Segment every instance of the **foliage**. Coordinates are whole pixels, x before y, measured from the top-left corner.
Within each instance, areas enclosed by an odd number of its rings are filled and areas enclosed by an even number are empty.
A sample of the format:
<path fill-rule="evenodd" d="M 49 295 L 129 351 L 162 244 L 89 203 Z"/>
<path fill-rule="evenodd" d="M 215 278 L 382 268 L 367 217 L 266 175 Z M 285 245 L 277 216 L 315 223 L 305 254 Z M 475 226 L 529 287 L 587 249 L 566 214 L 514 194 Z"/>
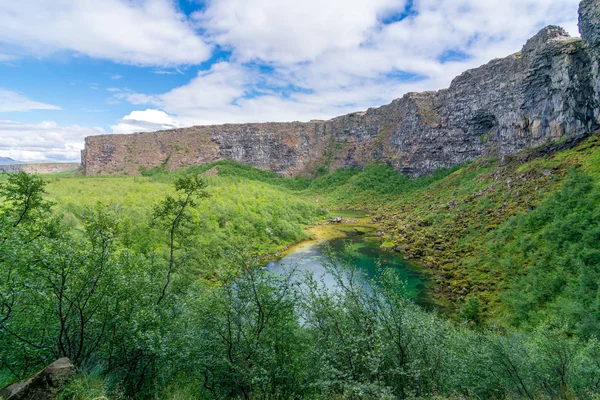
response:
<path fill-rule="evenodd" d="M 238 226 L 253 217 L 261 235 L 269 238 L 270 245 L 279 245 L 304 236 L 300 228 L 321 213 L 316 207 L 264 186 L 226 184 L 211 189 L 214 201 L 208 206 L 193 199 L 208 195 L 205 179 L 187 174 L 174 178 L 175 190 L 183 192 L 182 196 L 167 195 L 156 205 L 153 222 L 149 211 L 138 214 L 145 217 L 133 222 L 120 204 L 60 205 L 71 212 L 72 220 L 54 214 L 44 196 L 47 184 L 38 176 L 20 173 L 10 176 L 3 185 L 0 218 L 1 257 L 0 262 L 0 372 L 3 381 L 21 378 L 59 357 L 67 356 L 77 365 L 85 368 L 98 367 L 118 383 L 114 390 L 143 397 L 155 389 L 147 380 L 156 376 L 157 364 L 169 349 L 165 341 L 180 309 L 179 299 L 199 277 L 211 277 L 214 272 L 227 273 L 226 267 L 218 269 L 207 260 L 223 260 L 224 255 L 209 237 L 222 230 L 221 238 L 229 236 L 245 238 L 249 245 L 265 245 L 252 237 L 253 225 Z M 78 183 L 79 178 L 70 178 L 53 183 Z M 165 275 L 172 275 L 173 285 L 165 284 Z M 219 217 L 229 218 L 229 222 L 219 225 Z M 154 239 L 164 236 L 168 238 L 165 244 Z M 225 240 L 222 245 L 236 248 Z M 109 190 L 100 190 L 101 194 L 111 194 Z M 217 202 L 225 198 L 229 203 Z M 197 246 L 204 241 L 208 246 Z"/>
<path fill-rule="evenodd" d="M 362 169 L 354 168 L 339 169 L 333 173 L 317 177 L 310 183 L 307 193 L 321 197 L 329 204 L 337 204 L 341 203 L 359 207 L 368 201 L 376 200 L 381 201 L 403 195 L 407 195 L 419 189 L 424 188 L 431 184 L 444 178 L 460 167 L 455 167 L 451 169 L 440 169 L 431 175 L 418 178 L 411 178 L 394 170 L 390 166 L 378 164 L 371 164 Z"/>
<path fill-rule="evenodd" d="M 210 195 L 210 201 L 202 201 L 193 207 L 188 208 L 187 217 L 182 220 L 181 229 L 188 233 L 180 235 L 181 243 L 176 243 L 175 255 L 184 270 L 189 270 L 211 280 L 220 268 L 228 268 L 224 263 L 224 254 L 243 249 L 249 253 L 258 254 L 274 253 L 284 246 L 307 237 L 302 227 L 312 224 L 327 213 L 312 201 L 304 200 L 283 188 L 255 181 L 242 180 L 235 177 L 218 177 L 205 177 L 208 184 L 206 190 Z M 174 180 L 196 175 L 196 168 L 187 171 L 146 177 L 98 177 L 50 178 L 47 188 L 49 197 L 56 201 L 56 210 L 63 214 L 63 223 L 77 231 L 81 230 L 82 224 L 79 217 L 84 209 L 95 206 L 98 201 L 108 204 L 122 222 L 123 233 L 121 237 L 124 245 L 143 251 L 154 250 L 166 255 L 169 251 L 164 227 L 161 223 L 149 224 L 154 212 L 154 205 L 161 203 L 168 196 L 175 196 Z"/>
<path fill-rule="evenodd" d="M 265 396 L 276 398 L 301 398 L 303 379 L 310 367 L 299 360 L 305 348 L 295 305 L 298 301 L 298 291 L 289 276 L 276 276 L 263 272 L 253 264 L 242 266 L 240 275 L 225 279 L 222 286 L 211 288 L 199 288 L 199 293 L 192 293 L 188 300 L 188 309 L 177 332 L 178 344 L 177 349 L 187 349 L 172 354 L 185 368 L 183 375 L 202 383 L 202 392 L 206 392 L 217 398 L 242 398 L 247 399 Z"/>
<path fill-rule="evenodd" d="M 80 374 L 80 375 L 70 380 L 59 395 L 57 400 L 107 400 L 107 390 L 105 386 L 105 383 L 102 377 L 95 374 Z"/>
<path fill-rule="evenodd" d="M 509 285 L 501 298 L 509 306 L 510 318 L 515 325 L 535 326 L 546 320 L 563 321 L 570 332 L 586 336 L 596 335 L 600 330 L 600 188 L 590 177 L 578 170 L 571 170 L 560 191 L 544 200 L 536 209 L 526 214 L 520 214 L 504 225 L 493 235 L 487 265 L 501 271 Z"/>
<path fill-rule="evenodd" d="M 182 234 L 181 229 L 182 220 L 189 218 L 188 208 L 196 206 L 196 199 L 209 197 L 209 193 L 205 190 L 207 186 L 206 182 L 200 175 L 187 175 L 174 180 L 175 190 L 184 194 L 176 198 L 169 195 L 155 207 L 153 215 L 155 220 L 162 222 L 165 226 L 168 232 L 169 262 L 166 281 L 160 296 L 157 302 L 160 303 L 164 298 L 168 287 L 170 283 L 175 261 L 174 257 L 176 237 Z"/>
<path fill-rule="evenodd" d="M 372 185 L 365 185 L 359 190 L 349 183 L 359 179 L 357 175 L 345 176 L 340 186 L 311 192 L 325 205 L 338 208 L 351 207 L 367 211 L 384 234 L 386 247 L 401 249 L 406 257 L 425 267 L 437 282 L 437 300 L 447 306 L 448 310 L 459 310 L 458 314 L 453 312 L 452 316 L 462 321 L 470 321 L 477 325 L 465 312 L 473 313 L 477 301 L 476 319 L 483 325 L 517 325 L 530 329 L 550 315 L 554 315 L 554 310 L 541 305 L 541 313 L 525 311 L 529 316 L 513 318 L 517 308 L 509 304 L 510 294 L 499 295 L 507 290 L 508 282 L 525 273 L 533 263 L 531 255 L 524 259 L 516 259 L 511 267 L 499 264 L 499 256 L 510 255 L 504 240 L 512 240 L 511 226 L 501 235 L 498 230 L 514 216 L 534 212 L 544 199 L 560 191 L 570 169 L 576 167 L 596 184 L 600 178 L 600 136 L 592 136 L 570 149 L 553 153 L 543 149 L 498 159 L 482 158 L 461 167 L 441 178 L 419 186 L 420 178 L 413 179 L 412 188 L 397 191 L 393 194 L 378 194 L 373 190 L 377 187 L 376 178 Z M 593 224 L 576 225 L 580 232 L 593 232 Z M 573 310 L 580 306 L 572 303 L 570 314 L 574 322 L 577 318 Z M 544 245 L 545 238 L 536 235 L 535 245 Z M 569 215 L 568 208 L 563 203 L 561 215 Z M 497 252 L 488 246 L 495 242 Z M 561 319 L 568 313 L 563 309 Z M 574 294 L 568 296 L 572 299 L 578 298 Z M 528 301 L 526 308 L 534 305 Z M 540 266 L 546 261 L 539 260 Z"/>
<path fill-rule="evenodd" d="M 231 162 L 144 177 L 82 178 L 51 177 L 47 184 L 40 177 L 23 173 L 0 177 L 0 382 L 18 380 L 61 356 L 68 356 L 84 372 L 66 387 L 63 398 L 278 398 L 351 399 L 413 398 L 592 398 L 600 389 L 600 346 L 595 335 L 598 331 L 600 197 L 595 166 L 596 146 L 586 142 L 566 156 L 561 153 L 549 159 L 496 161 L 484 160 L 427 178 L 407 178 L 382 165 L 340 171 L 309 180 L 289 180 Z M 418 307 L 404 295 L 403 285 L 392 270 L 383 270 L 374 281 L 358 275 L 351 258 L 331 255 L 328 267 L 337 284 L 333 291 L 312 276 L 298 277 L 293 270 L 279 277 L 261 269 L 261 255 L 303 238 L 302 227 L 324 215 L 310 196 L 333 202 L 364 203 L 383 223 L 386 243 L 401 244 L 408 254 L 434 266 L 460 302 L 455 321 Z M 489 322 L 505 321 L 517 327 L 490 327 Z M 563 175 L 574 158 L 582 167 Z M 216 166 L 218 177 L 197 177 Z"/>
<path fill-rule="evenodd" d="M 257 169 L 249 165 L 227 160 L 220 161 L 204 164 L 203 165 L 189 168 L 186 173 L 198 174 L 203 173 L 214 168 L 218 169 L 218 176 L 235 178 L 238 181 L 253 181 L 265 183 L 275 186 L 279 186 L 294 190 L 299 190 L 306 189 L 310 183 L 309 179 L 297 177 L 292 179 L 282 177 L 273 171 Z"/>

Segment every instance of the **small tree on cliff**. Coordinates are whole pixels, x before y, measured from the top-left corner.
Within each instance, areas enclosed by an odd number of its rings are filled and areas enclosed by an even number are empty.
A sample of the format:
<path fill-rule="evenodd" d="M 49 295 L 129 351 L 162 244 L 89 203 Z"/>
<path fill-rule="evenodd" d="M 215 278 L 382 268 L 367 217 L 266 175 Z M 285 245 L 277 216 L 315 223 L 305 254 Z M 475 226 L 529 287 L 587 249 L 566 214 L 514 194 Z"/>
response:
<path fill-rule="evenodd" d="M 209 197 L 207 190 L 206 192 L 207 183 L 205 179 L 198 175 L 186 175 L 175 180 L 175 190 L 183 194 L 176 197 L 169 195 L 154 208 L 154 218 L 168 228 L 169 236 L 168 240 L 169 252 L 169 264 L 165 283 L 156 304 L 160 304 L 166 295 L 167 289 L 170 283 L 174 265 L 174 255 L 177 236 L 181 233 L 181 223 L 186 218 L 187 208 L 196 206 L 196 200 Z"/>

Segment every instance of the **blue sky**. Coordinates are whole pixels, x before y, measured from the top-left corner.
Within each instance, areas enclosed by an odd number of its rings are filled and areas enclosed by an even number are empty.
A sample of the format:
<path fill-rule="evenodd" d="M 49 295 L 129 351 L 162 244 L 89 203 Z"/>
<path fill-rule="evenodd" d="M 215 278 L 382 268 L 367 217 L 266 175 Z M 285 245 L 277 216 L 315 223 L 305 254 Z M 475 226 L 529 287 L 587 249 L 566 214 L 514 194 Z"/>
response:
<path fill-rule="evenodd" d="M 0 1 L 0 156 L 29 161 L 77 161 L 86 135 L 128 133 L 204 124 L 322 119 L 385 104 L 407 92 L 444 88 L 460 72 L 519 50 L 526 40 L 547 24 L 563 25 L 572 35 L 577 35 L 577 0 L 363 0 L 188 0 L 59 0 Z"/>

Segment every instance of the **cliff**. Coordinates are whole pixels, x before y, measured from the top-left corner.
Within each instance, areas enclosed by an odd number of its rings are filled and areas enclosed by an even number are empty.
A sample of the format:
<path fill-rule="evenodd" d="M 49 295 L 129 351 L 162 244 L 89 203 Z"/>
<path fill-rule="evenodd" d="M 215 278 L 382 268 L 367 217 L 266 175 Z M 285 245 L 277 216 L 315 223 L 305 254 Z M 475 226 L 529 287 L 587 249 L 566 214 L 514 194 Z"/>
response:
<path fill-rule="evenodd" d="M 422 175 L 486 155 L 512 155 L 524 149 L 597 129 L 600 125 L 600 6 L 596 0 L 584 0 L 580 7 L 580 27 L 582 39 L 570 37 L 562 28 L 553 26 L 546 27 L 526 43 L 521 52 L 466 72 L 454 79 L 449 88 L 436 92 L 410 93 L 388 105 L 323 121 L 202 126 L 150 133 L 94 136 L 86 138 L 81 162 L 87 175 L 110 174 L 138 174 L 141 167 L 150 168 L 163 165 L 170 170 L 222 159 L 234 160 L 289 176 L 308 173 L 318 168 L 331 169 L 350 166 L 362 166 L 374 160 L 382 161 L 409 175 Z"/>

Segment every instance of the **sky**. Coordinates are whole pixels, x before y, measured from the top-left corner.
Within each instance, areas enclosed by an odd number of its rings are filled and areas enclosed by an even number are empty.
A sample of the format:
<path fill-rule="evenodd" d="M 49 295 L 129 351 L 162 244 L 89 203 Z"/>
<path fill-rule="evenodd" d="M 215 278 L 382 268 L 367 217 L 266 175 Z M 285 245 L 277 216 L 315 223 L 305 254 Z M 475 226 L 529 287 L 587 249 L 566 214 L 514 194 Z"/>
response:
<path fill-rule="evenodd" d="M 459 73 L 520 50 L 526 41 L 546 25 L 560 25 L 576 37 L 578 0 L 101 0 L 0 0 L 0 156 L 23 161 L 78 161 L 87 135 L 140 132 L 207 124 L 323 119 L 386 104 L 407 92 L 443 89 Z"/>

